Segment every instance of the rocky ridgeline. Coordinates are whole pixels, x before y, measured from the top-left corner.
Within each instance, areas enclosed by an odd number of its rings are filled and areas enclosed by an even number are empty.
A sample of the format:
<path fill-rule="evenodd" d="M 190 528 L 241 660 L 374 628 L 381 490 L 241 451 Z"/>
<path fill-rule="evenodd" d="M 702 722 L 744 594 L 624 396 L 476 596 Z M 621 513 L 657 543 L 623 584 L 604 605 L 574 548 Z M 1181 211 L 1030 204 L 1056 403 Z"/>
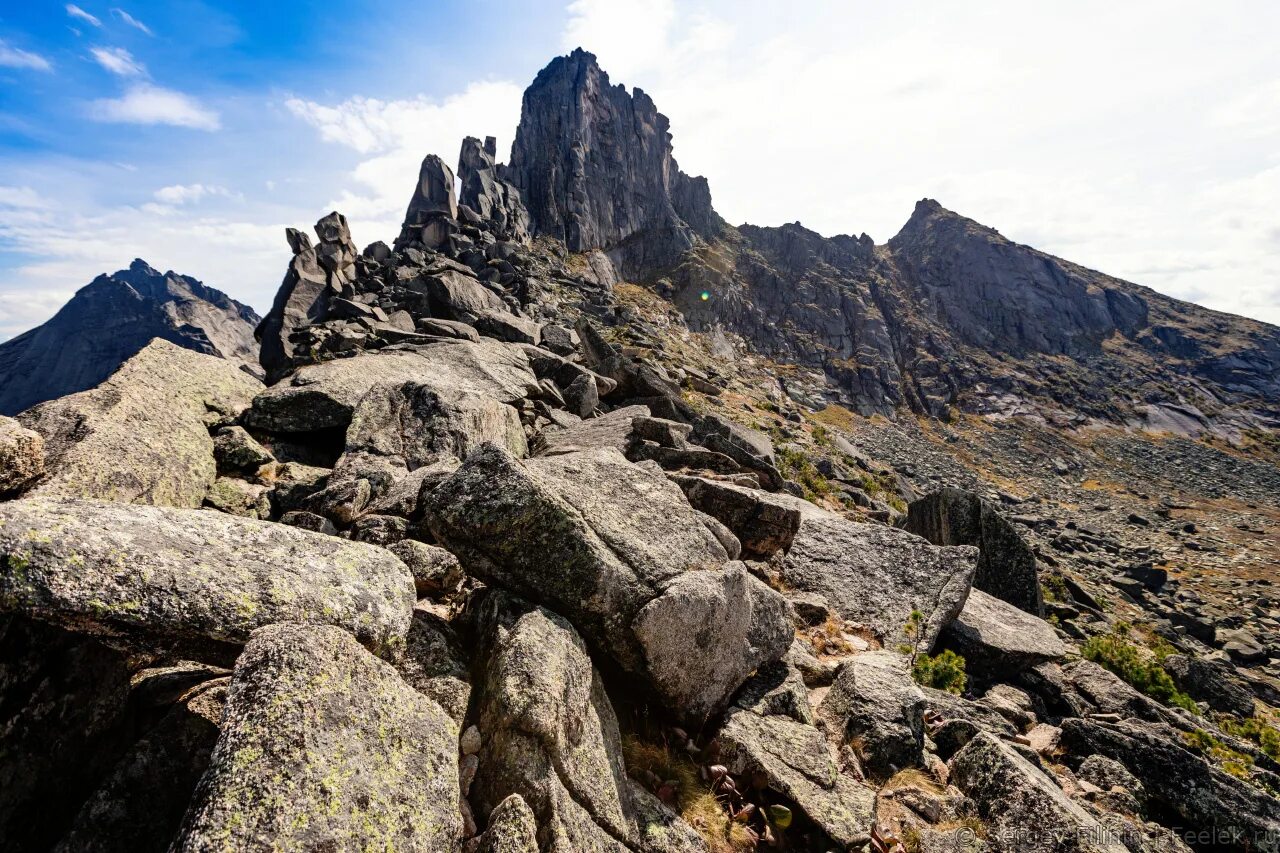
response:
<path fill-rule="evenodd" d="M 1018 433 L 1042 473 L 1041 498 L 991 490 L 980 463 L 1014 459 L 1001 419 L 936 442 L 826 401 L 842 399 L 868 412 L 912 405 L 924 413 L 995 399 L 990 353 L 1006 347 L 1029 370 L 997 382 L 1003 404 L 1125 420 L 1139 410 L 1083 389 L 1075 407 L 1034 367 L 1071 361 L 1069 379 L 1129 370 L 1125 348 L 1183 348 L 1165 376 L 1216 383 L 1220 410 L 1197 409 L 1204 425 L 1258 427 L 1275 407 L 1273 329 L 1224 320 L 1249 341 L 1210 359 L 1196 330 L 1207 315 L 1022 248 L 927 202 L 889 247 L 790 227 L 730 229 L 713 213 L 705 181 L 681 174 L 672 159 L 667 123 L 644 93 L 612 87 L 589 53 L 555 59 L 528 90 L 510 165 L 497 164 L 494 141 L 463 141 L 457 175 L 429 155 L 413 189 L 400 235 L 359 249 L 339 212 L 320 219 L 315 240 L 291 228 L 292 259 L 272 309 L 257 329 L 266 384 L 231 360 L 163 340 L 151 341 L 98 385 L 0 419 L 0 850 L 784 851 L 1275 851 L 1280 831 L 1280 736 L 1263 661 L 1229 647 L 1132 531 L 1160 525 L 1058 525 L 1047 496 L 1078 487 L 1054 512 L 1080 512 L 1085 482 L 1067 484 L 1093 457 L 1036 417 L 1043 434 Z M 1272 494 L 1263 461 L 1251 478 L 1261 501 Z M 1123 608 L 1101 601 L 1100 586 L 1123 593 Z"/>
<path fill-rule="evenodd" d="M 257 371 L 257 350 L 252 331 L 260 318 L 248 307 L 188 276 L 157 272 L 141 260 L 135 260 L 128 269 L 100 276 L 80 290 L 51 320 L 0 345 L 0 415 L 13 415 L 38 403 L 95 387 L 156 337 L 189 349 L 241 362 Z"/>

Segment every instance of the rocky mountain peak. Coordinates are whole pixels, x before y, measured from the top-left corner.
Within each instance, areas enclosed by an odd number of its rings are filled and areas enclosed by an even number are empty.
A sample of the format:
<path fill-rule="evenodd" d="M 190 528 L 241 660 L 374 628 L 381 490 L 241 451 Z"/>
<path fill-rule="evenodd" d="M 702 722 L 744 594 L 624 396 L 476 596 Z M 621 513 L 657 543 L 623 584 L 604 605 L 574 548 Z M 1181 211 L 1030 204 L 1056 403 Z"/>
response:
<path fill-rule="evenodd" d="M 141 259 L 135 259 L 127 269 L 99 276 L 83 287 L 50 321 L 0 345 L 0 414 L 14 414 L 39 402 L 94 387 L 156 337 L 202 353 L 221 356 L 248 365 L 258 361 L 252 328 L 260 320 L 251 308 L 187 275 L 158 271 Z"/>
<path fill-rule="evenodd" d="M 504 176 L 520 189 L 535 233 L 561 239 L 571 251 L 605 250 L 625 274 L 644 274 L 672 262 L 700 236 L 709 237 L 720 228 L 705 180 L 681 173 L 673 157 L 669 121 L 642 90 L 613 85 L 592 54 L 580 49 L 554 60 L 541 71 L 524 94 L 521 117 Z"/>

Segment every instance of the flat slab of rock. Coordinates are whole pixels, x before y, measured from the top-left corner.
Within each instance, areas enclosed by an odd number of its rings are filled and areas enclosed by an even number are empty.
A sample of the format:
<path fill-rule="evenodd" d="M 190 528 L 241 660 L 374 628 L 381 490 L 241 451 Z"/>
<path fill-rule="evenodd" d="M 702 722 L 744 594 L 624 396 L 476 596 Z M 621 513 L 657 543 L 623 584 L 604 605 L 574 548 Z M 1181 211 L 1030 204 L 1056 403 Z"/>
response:
<path fill-rule="evenodd" d="M 878 634 L 887 647 L 895 647 L 905 640 L 904 632 L 913 611 L 923 613 L 918 646 L 921 651 L 930 650 L 944 627 L 959 614 L 968 596 L 975 569 L 977 550 L 971 547 L 935 547 L 920 537 L 883 525 L 856 523 L 822 510 L 805 501 L 791 497 L 792 505 L 801 511 L 801 523 L 782 566 L 783 581 L 795 589 L 822 594 L 844 619 L 864 624 Z"/>
<path fill-rule="evenodd" d="M 44 440 L 38 433 L 25 428 L 11 418 L 0 416 L 0 495 L 12 494 L 27 486 L 44 473 Z"/>
<path fill-rule="evenodd" d="M 1106 832 L 1081 806 L 1069 799 L 1057 784 L 1006 743 L 991 735 L 979 732 L 951 758 L 950 781 L 976 802 L 981 816 L 988 821 L 992 832 L 1005 840 L 1007 848 L 1032 853 L 1127 853 L 1128 848 L 1115 836 Z"/>
<path fill-rule="evenodd" d="M 456 340 L 434 343 L 407 350 L 382 351 L 301 367 L 290 378 L 258 395 L 244 417 L 248 425 L 271 432 L 295 433 L 347 427 L 360 400 L 373 386 L 417 382 L 459 391 L 470 390 L 502 403 L 513 403 L 537 388 L 537 382 L 520 347 L 491 340 L 471 341 Z"/>
<path fill-rule="evenodd" d="M 782 597 L 738 568 L 724 568 L 729 554 L 676 487 L 661 474 L 631 464 L 613 447 L 520 461 L 493 445 L 486 445 L 425 499 L 426 520 L 436 538 L 458 557 L 469 574 L 514 591 L 567 617 L 594 647 L 611 656 L 625 671 L 644 676 L 677 713 L 700 720 L 723 702 L 755 668 L 784 655 L 792 636 Z"/>
<path fill-rule="evenodd" d="M 108 503 L 29 498 L 0 504 L 0 610 L 20 613 L 103 639 L 137 640 L 145 644 L 184 641 L 220 656 L 242 645 L 256 627 L 283 621 L 335 624 L 344 628 L 375 650 L 400 645 L 407 632 L 415 598 L 413 579 L 404 564 L 384 549 L 287 526 L 205 511 Z"/>
<path fill-rule="evenodd" d="M 636 417 L 650 418 L 650 410 L 645 405 L 627 406 L 597 417 L 587 419 L 567 429 L 547 430 L 544 434 L 544 446 L 538 455 L 553 455 L 605 447 L 611 447 L 625 454 L 639 437 L 635 425 Z"/>
<path fill-rule="evenodd" d="M 172 850 L 187 853 L 231 850 L 450 850 L 456 846 L 462 830 L 459 808 L 457 727 L 437 704 L 405 684 L 390 665 L 372 656 L 346 632 L 335 627 L 277 624 L 256 631 L 235 666 L 218 744 Z"/>
<path fill-rule="evenodd" d="M 1066 655 L 1066 647 L 1050 624 L 982 591 L 973 589 L 960 613 L 944 633 L 944 643 L 964 656 L 971 672 L 1005 675 Z"/>
<path fill-rule="evenodd" d="M 840 771 L 830 753 L 826 738 L 819 729 L 783 715 L 762 716 L 747 710 L 734 710 L 717 736 L 723 762 L 735 774 L 749 774 L 757 768 L 763 770 L 771 788 L 793 802 L 843 850 L 866 842 L 870 836 L 875 797 L 874 791 Z"/>
<path fill-rule="evenodd" d="M 200 506 L 217 473 L 213 445 L 205 420 L 210 411 L 234 417 L 263 388 L 260 382 L 239 369 L 239 363 L 185 349 L 157 339 L 129 360 L 97 388 L 43 403 L 19 415 L 22 425 L 42 435 L 45 443 L 45 476 L 31 494 L 50 497 L 85 498 L 192 508 Z"/>

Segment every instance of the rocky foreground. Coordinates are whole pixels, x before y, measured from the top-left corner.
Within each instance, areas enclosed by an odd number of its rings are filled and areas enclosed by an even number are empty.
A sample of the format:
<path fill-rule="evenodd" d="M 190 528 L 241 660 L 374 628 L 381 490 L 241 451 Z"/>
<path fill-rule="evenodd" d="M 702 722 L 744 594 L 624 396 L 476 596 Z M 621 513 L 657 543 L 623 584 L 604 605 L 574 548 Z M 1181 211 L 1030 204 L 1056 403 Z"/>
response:
<path fill-rule="evenodd" d="M 259 326 L 261 372 L 169 339 L 152 340 L 97 386 L 43 401 L 0 425 L 0 849 L 77 851 L 352 850 L 493 851 L 1156 851 L 1280 849 L 1280 673 L 1271 663 L 1280 635 L 1268 590 L 1277 561 L 1280 477 L 1272 456 L 1276 330 L 1239 320 L 1239 348 L 1189 351 L 1206 314 L 1153 323 L 1172 302 L 1073 266 L 1063 274 L 930 203 L 889 247 L 787 229 L 730 229 L 712 211 L 707 183 L 675 167 L 665 120 L 646 96 L 611 85 L 588 53 L 555 60 L 530 87 L 510 165 L 497 164 L 493 141 L 464 140 L 457 172 L 428 155 L 396 241 L 357 248 L 340 213 L 286 236 L 293 255 L 273 308 Z M 1033 278 L 1022 309 L 943 284 L 942 270 L 973 291 L 1008 288 L 1013 266 Z M 912 283 L 940 288 L 925 315 L 891 279 L 905 267 Z M 1086 331 L 989 316 L 1006 310 L 1037 318 L 1050 304 Z M 687 286 L 720 298 L 722 322 L 709 327 L 712 298 L 685 305 Z M 1093 383 L 1065 396 L 1048 366 Z M 1178 415 L 1180 438 L 1136 429 Z M 1185 354 L 1163 367 L 1150 354 L 1172 339 Z M 833 358 L 803 344 L 820 338 L 850 353 Z M 770 298 L 797 292 L 778 322 Z M 995 244 L 1002 267 L 972 260 Z M 1217 402 L 1179 397 L 1192 384 Z M 1136 384 L 1107 388 L 1116 369 Z M 1001 368 L 985 346 L 1009 349 Z"/>

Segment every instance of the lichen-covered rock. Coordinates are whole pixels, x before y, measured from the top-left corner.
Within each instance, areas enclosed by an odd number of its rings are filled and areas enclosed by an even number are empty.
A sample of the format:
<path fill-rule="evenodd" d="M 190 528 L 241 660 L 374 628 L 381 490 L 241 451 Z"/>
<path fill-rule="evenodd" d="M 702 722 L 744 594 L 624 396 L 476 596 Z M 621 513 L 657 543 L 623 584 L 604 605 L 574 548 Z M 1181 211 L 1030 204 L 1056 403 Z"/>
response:
<path fill-rule="evenodd" d="M 0 610 L 20 613 L 105 639 L 147 645 L 180 642 L 217 657 L 232 653 L 258 627 L 282 620 L 342 625 L 375 650 L 400 645 L 407 631 L 415 597 L 410 571 L 387 550 L 290 527 L 212 512 L 108 503 L 29 498 L 0 505 Z"/>
<path fill-rule="evenodd" d="M 267 487 L 231 477 L 219 477 L 209 488 L 204 501 L 204 505 L 225 513 L 256 519 L 268 519 L 271 513 L 271 506 Z"/>
<path fill-rule="evenodd" d="M 210 411 L 234 418 L 263 386 L 239 368 L 238 363 L 188 350 L 162 340 L 154 340 L 97 388 L 40 404 L 18 417 L 22 424 L 44 436 L 46 476 L 30 494 L 48 497 L 85 498 L 180 507 L 199 507 L 217 474 L 213 443 L 204 420 Z"/>
<path fill-rule="evenodd" d="M 1280 800 L 1244 779 L 1230 775 L 1191 751 L 1181 733 L 1167 726 L 1131 719 L 1112 724 L 1072 718 L 1062 721 L 1061 745 L 1068 754 L 1085 757 L 1096 754 L 1118 761 L 1141 782 L 1148 797 L 1186 821 L 1190 830 L 1219 830 L 1225 838 L 1248 839 L 1258 851 L 1271 849 L 1259 840 L 1280 838 Z M 1250 849 L 1246 842 L 1239 847 Z"/>
<path fill-rule="evenodd" d="M 944 643 L 964 656 L 970 672 L 981 677 L 1003 677 L 1015 672 L 1066 655 L 1066 647 L 1050 624 L 980 590 L 974 589 L 961 611 L 944 633 Z"/>
<path fill-rule="evenodd" d="M 403 652 L 395 656 L 392 661 L 406 683 L 437 702 L 460 726 L 468 709 L 471 692 L 469 667 L 458 638 L 449 623 L 422 605 L 415 608 Z"/>
<path fill-rule="evenodd" d="M 980 814 L 991 826 L 989 841 L 998 853 L 1126 853 L 1126 847 L 1110 835 L 1081 806 L 1070 800 L 1058 785 L 1010 746 L 992 735 L 979 732 L 953 756 L 949 764 L 951 782 L 976 802 Z"/>
<path fill-rule="evenodd" d="M 765 774 L 770 788 L 795 804 L 843 850 L 865 843 L 869 838 L 875 799 L 875 792 L 841 771 L 833 758 L 825 736 L 818 729 L 787 716 L 757 714 L 748 710 L 734 709 L 715 739 L 720 747 L 721 760 L 731 772 L 745 776 L 758 769 Z"/>
<path fill-rule="evenodd" d="M 920 764 L 924 742 L 924 711 L 927 706 L 926 698 L 912 678 L 908 659 L 899 654 L 883 651 L 857 655 L 844 663 L 818 708 L 817 716 L 824 721 L 827 733 L 841 745 L 852 742 L 865 769 L 872 777 L 887 778 L 896 772 Z"/>
<path fill-rule="evenodd" d="M 451 373 L 443 372 L 407 382 L 376 385 L 364 395 L 355 409 L 347 434 L 345 453 L 381 458 L 391 465 L 412 471 L 447 458 L 463 459 L 475 448 L 488 441 L 499 444 L 518 456 L 527 455 L 527 442 L 518 411 L 497 397 L 487 383 L 477 387 L 466 382 L 454 383 Z M 338 467 L 345 467 L 340 459 Z"/>
<path fill-rule="evenodd" d="M 263 466 L 275 461 L 274 456 L 248 433 L 243 427 L 236 425 L 220 428 L 214 437 L 214 453 L 220 473 L 238 472 L 252 474 Z"/>
<path fill-rule="evenodd" d="M 329 361 L 300 368 L 286 381 L 272 387 L 256 397 L 244 420 L 251 426 L 271 432 L 294 433 L 348 427 L 358 404 L 374 386 L 409 382 L 446 383 L 451 389 L 468 389 L 501 403 L 512 403 L 526 396 L 537 384 L 521 348 L 490 340 L 478 342 L 464 341 L 443 341 L 408 350 L 368 352 L 353 358 Z"/>
<path fill-rule="evenodd" d="M 193 793 L 206 769 L 217 738 L 226 694 L 226 678 L 199 685 L 175 703 L 172 709 L 118 761 L 103 783 L 83 805 L 69 833 L 57 844 L 56 853 L 136 853 L 165 850 L 178 830 Z"/>
<path fill-rule="evenodd" d="M 625 773 L 616 715 L 581 638 L 566 620 L 502 592 L 492 592 L 478 605 L 476 619 L 483 675 L 478 690 L 477 722 L 483 737 L 477 773 L 472 788 L 472 801 L 481 817 L 489 814 L 514 793 L 522 796 L 537 817 L 540 850 L 674 851 L 705 849 L 692 829 L 667 812 L 664 822 L 685 843 L 655 848 L 643 843 L 650 818 L 634 804 L 634 791 Z"/>
<path fill-rule="evenodd" d="M 449 850 L 459 842 L 460 828 L 456 725 L 435 702 L 406 685 L 390 665 L 372 656 L 345 631 L 329 626 L 278 624 L 256 630 L 237 663 L 228 692 L 221 734 L 173 850 L 188 853 L 200 851 L 305 849 L 352 850 L 376 849 Z"/>
<path fill-rule="evenodd" d="M 1179 688 L 1198 700 L 1207 702 L 1212 708 L 1247 718 L 1253 716 L 1255 705 L 1254 697 L 1248 688 L 1232 676 L 1228 665 L 1204 658 L 1178 654 L 1165 657 L 1162 664 Z"/>
<path fill-rule="evenodd" d="M 793 588 L 823 594 L 844 619 L 862 623 L 874 631 L 887 646 L 894 647 L 901 643 L 912 613 L 919 610 L 923 617 L 919 627 L 918 649 L 929 652 L 943 628 L 959 614 L 969 594 L 978 550 L 970 547 L 937 547 L 918 537 L 887 526 L 852 522 L 795 498 L 791 501 L 801 512 L 801 523 L 781 568 L 783 581 Z"/>
<path fill-rule="evenodd" d="M 980 548 L 973 586 L 1036 616 L 1044 615 L 1035 555 L 1016 528 L 991 505 L 974 493 L 954 488 L 944 488 L 910 503 L 904 528 L 938 545 L 970 545 Z"/>
<path fill-rule="evenodd" d="M 464 577 L 460 564 L 456 556 L 444 549 L 411 539 L 405 539 L 391 544 L 386 547 L 404 562 L 412 574 L 417 592 L 421 596 L 432 596 L 455 591 Z"/>
<path fill-rule="evenodd" d="M 464 847 L 465 853 L 538 853 L 537 834 L 537 824 L 534 814 L 522 797 L 513 793 L 505 799 L 491 812 L 487 828 L 481 835 L 469 841 Z"/>
<path fill-rule="evenodd" d="M 425 499 L 426 518 L 435 536 L 459 557 L 468 573 L 517 592 L 564 614 L 587 639 L 628 671 L 645 677 L 676 713 L 699 720 L 724 701 L 753 668 L 782 656 L 792 639 L 783 602 L 778 594 L 739 569 L 721 568 L 729 555 L 688 504 L 680 490 L 660 474 L 631 464 L 611 447 L 520 462 L 490 444 L 479 451 Z"/>
<path fill-rule="evenodd" d="M 0 496 L 18 492 L 41 476 L 44 471 L 44 440 L 40 434 L 25 428 L 11 418 L 0 416 Z"/>

